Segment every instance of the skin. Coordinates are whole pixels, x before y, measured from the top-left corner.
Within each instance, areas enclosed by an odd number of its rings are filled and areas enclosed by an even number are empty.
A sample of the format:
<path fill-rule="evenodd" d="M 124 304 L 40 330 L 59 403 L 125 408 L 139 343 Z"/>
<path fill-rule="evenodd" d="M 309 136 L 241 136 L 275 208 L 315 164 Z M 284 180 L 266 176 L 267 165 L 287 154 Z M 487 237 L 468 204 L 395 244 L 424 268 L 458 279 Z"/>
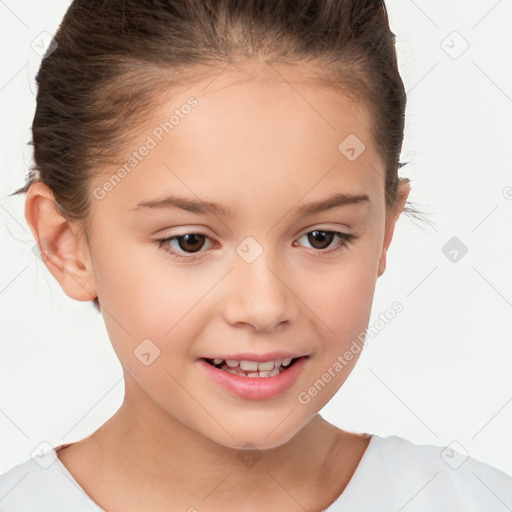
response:
<path fill-rule="evenodd" d="M 347 485 L 368 445 L 368 436 L 343 431 L 325 421 L 318 413 L 347 379 L 360 352 L 306 405 L 297 400 L 298 393 L 309 389 L 368 325 L 376 280 L 384 271 L 394 228 L 410 191 L 408 183 L 400 182 L 400 203 L 394 211 L 386 208 L 384 197 L 384 164 L 370 136 L 371 121 L 364 109 L 338 91 L 317 85 L 300 66 L 252 64 L 225 71 L 212 82 L 212 78 L 167 94 L 160 107 L 140 128 L 132 149 L 138 149 L 150 132 L 193 95 L 199 103 L 147 156 L 102 199 L 92 197 L 94 187 L 102 187 L 118 166 L 104 169 L 104 173 L 91 182 L 90 239 L 84 238 L 80 221 L 68 222 L 57 208 L 50 190 L 41 183 L 33 184 L 27 194 L 25 215 L 36 240 L 45 239 L 47 266 L 69 297 L 83 302 L 98 297 L 110 339 L 125 371 L 126 398 L 118 412 L 92 435 L 59 451 L 59 458 L 93 500 L 106 510 L 141 511 L 179 510 L 218 511 L 256 511 L 272 502 L 274 509 L 320 511 L 334 501 Z M 199 366 L 198 357 L 241 352 L 265 353 L 277 350 L 310 356 L 293 388 L 272 399 L 254 400 L 233 396 L 211 382 Z M 171 193 L 188 198 L 218 202 L 235 212 L 232 218 L 173 209 L 131 211 L 139 201 L 156 199 Z M 368 194 L 370 202 L 343 206 L 300 218 L 295 211 L 303 204 L 327 198 L 335 192 Z M 181 249 L 177 241 L 158 248 L 156 238 L 204 232 L 211 238 L 196 242 L 199 254 Z M 355 161 L 349 161 L 337 148 L 349 134 L 355 134 L 367 147 Z M 304 236 L 315 229 L 339 231 L 357 236 L 348 246 L 336 236 L 322 246 L 315 238 Z M 133 354 L 142 340 L 150 338 L 161 354 L 147 367 Z M 235 250 L 247 236 L 253 237 L 264 252 L 249 264 Z M 253 466 L 245 466 L 237 455 L 248 441 L 258 448 L 261 457 Z M 194 261 L 180 261 L 162 247 L 183 255 L 200 254 Z"/>

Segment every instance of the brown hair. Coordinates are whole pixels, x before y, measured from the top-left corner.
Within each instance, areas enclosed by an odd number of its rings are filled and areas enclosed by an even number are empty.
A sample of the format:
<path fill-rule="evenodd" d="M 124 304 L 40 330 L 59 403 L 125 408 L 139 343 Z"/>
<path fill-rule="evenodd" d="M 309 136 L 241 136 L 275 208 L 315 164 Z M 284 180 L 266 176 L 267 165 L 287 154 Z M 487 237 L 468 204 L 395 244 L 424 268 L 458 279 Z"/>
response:
<path fill-rule="evenodd" d="M 130 136 L 140 131 L 140 120 L 156 107 L 163 89 L 213 76 L 228 64 L 256 58 L 270 62 L 311 63 L 323 71 L 315 79 L 349 94 L 366 106 L 371 117 L 374 143 L 386 166 L 385 187 L 386 205 L 392 207 L 397 204 L 401 150 L 404 133 L 406 94 L 398 69 L 394 34 L 390 29 L 384 0 L 73 0 L 54 36 L 54 43 L 43 59 L 36 78 L 38 88 L 32 134 L 35 165 L 31 168 L 25 185 L 12 194 L 26 193 L 33 181 L 40 180 L 52 190 L 57 205 L 67 218 L 83 220 L 86 234 L 90 198 L 89 185 L 94 173 L 123 154 L 130 144 Z M 404 213 L 417 215 L 415 208 L 405 207 Z"/>

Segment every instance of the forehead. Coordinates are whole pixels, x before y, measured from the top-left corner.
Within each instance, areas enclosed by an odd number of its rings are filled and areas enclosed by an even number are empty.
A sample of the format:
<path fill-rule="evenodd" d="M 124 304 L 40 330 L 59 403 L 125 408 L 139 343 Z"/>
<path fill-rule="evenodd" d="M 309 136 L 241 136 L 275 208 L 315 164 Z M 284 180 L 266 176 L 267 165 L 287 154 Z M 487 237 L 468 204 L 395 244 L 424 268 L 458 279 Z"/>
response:
<path fill-rule="evenodd" d="M 163 105 L 150 125 L 154 125 L 163 116 L 168 118 L 175 108 L 179 110 L 192 95 L 199 104 L 180 123 L 180 129 L 172 130 L 172 136 L 176 143 L 196 143 L 200 140 L 205 150 L 217 148 L 219 153 L 230 148 L 234 150 L 236 142 L 247 151 L 257 148 L 261 154 L 280 152 L 287 157 L 332 149 L 338 150 L 339 143 L 350 134 L 357 135 L 367 147 L 372 145 L 370 133 L 371 121 L 365 108 L 357 101 L 341 92 L 316 81 L 314 72 L 303 66 L 295 65 L 257 63 L 244 65 L 241 69 L 228 67 L 219 74 L 183 90 Z M 305 146 L 299 146 L 306 140 L 310 142 Z M 213 147 L 208 147 L 207 143 L 212 143 Z"/>
<path fill-rule="evenodd" d="M 126 207 L 133 206 L 142 199 L 154 199 L 157 194 L 173 191 L 208 199 L 214 194 L 214 201 L 243 205 L 265 198 L 266 203 L 297 201 L 307 193 L 312 200 L 315 190 L 332 193 L 334 187 L 343 192 L 377 194 L 383 193 L 384 167 L 375 150 L 370 130 L 371 120 L 362 105 L 339 91 L 316 82 L 312 73 L 301 66 L 258 64 L 242 68 L 228 68 L 199 82 L 162 93 L 160 106 L 141 122 L 140 133 L 133 145 L 134 150 L 151 147 L 144 156 L 126 166 L 123 179 L 118 181 L 109 194 L 109 200 L 122 200 Z M 128 159 L 109 169 L 94 184 L 99 187 L 122 165 L 128 163 Z"/>

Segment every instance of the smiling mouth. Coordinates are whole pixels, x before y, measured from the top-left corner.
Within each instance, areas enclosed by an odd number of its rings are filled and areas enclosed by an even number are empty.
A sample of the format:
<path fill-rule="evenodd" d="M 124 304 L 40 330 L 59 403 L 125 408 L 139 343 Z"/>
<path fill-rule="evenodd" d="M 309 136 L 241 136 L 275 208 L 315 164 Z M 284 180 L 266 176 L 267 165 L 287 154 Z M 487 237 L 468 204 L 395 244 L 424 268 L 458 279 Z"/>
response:
<path fill-rule="evenodd" d="M 277 376 L 290 368 L 300 359 L 308 356 L 301 356 L 303 357 L 278 359 L 272 361 L 268 361 L 263 363 L 254 361 L 241 361 L 203 358 L 203 360 L 215 368 L 239 376 L 253 378 L 265 378 Z"/>

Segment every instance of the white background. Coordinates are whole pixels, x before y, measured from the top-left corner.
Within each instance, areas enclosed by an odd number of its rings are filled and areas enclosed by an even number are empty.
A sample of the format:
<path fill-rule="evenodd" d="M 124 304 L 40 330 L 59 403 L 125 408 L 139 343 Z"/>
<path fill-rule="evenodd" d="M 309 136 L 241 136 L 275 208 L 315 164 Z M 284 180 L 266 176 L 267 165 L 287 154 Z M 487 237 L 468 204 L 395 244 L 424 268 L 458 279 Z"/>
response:
<path fill-rule="evenodd" d="M 387 0 L 392 31 L 397 35 L 400 68 L 408 94 L 407 126 L 402 161 L 410 162 L 400 174 L 411 179 L 411 201 L 427 214 L 432 226 L 403 217 L 398 222 L 385 273 L 378 281 L 370 325 L 398 299 L 405 309 L 367 344 L 353 374 L 321 414 L 341 428 L 384 435 L 398 435 L 417 443 L 444 446 L 456 440 L 471 456 L 512 474 L 512 199 L 512 93 L 512 0 Z M 6 197 L 24 182 L 24 175 L 32 154 L 28 143 L 35 104 L 35 75 L 40 59 L 30 45 L 43 32 L 54 33 L 68 5 L 69 1 L 0 0 L 1 67 L 0 72 L 0 174 L 0 433 L 0 473 L 27 459 L 43 440 L 55 446 L 85 438 L 115 413 L 123 399 L 122 369 L 109 342 L 101 317 L 89 303 L 76 302 L 66 296 L 44 265 L 33 253 L 34 242 L 23 217 L 24 196 Z M 456 236 L 469 250 L 456 264 L 446 257 L 442 247 Z M 463 37 L 470 47 L 455 59 L 464 46 Z"/>

